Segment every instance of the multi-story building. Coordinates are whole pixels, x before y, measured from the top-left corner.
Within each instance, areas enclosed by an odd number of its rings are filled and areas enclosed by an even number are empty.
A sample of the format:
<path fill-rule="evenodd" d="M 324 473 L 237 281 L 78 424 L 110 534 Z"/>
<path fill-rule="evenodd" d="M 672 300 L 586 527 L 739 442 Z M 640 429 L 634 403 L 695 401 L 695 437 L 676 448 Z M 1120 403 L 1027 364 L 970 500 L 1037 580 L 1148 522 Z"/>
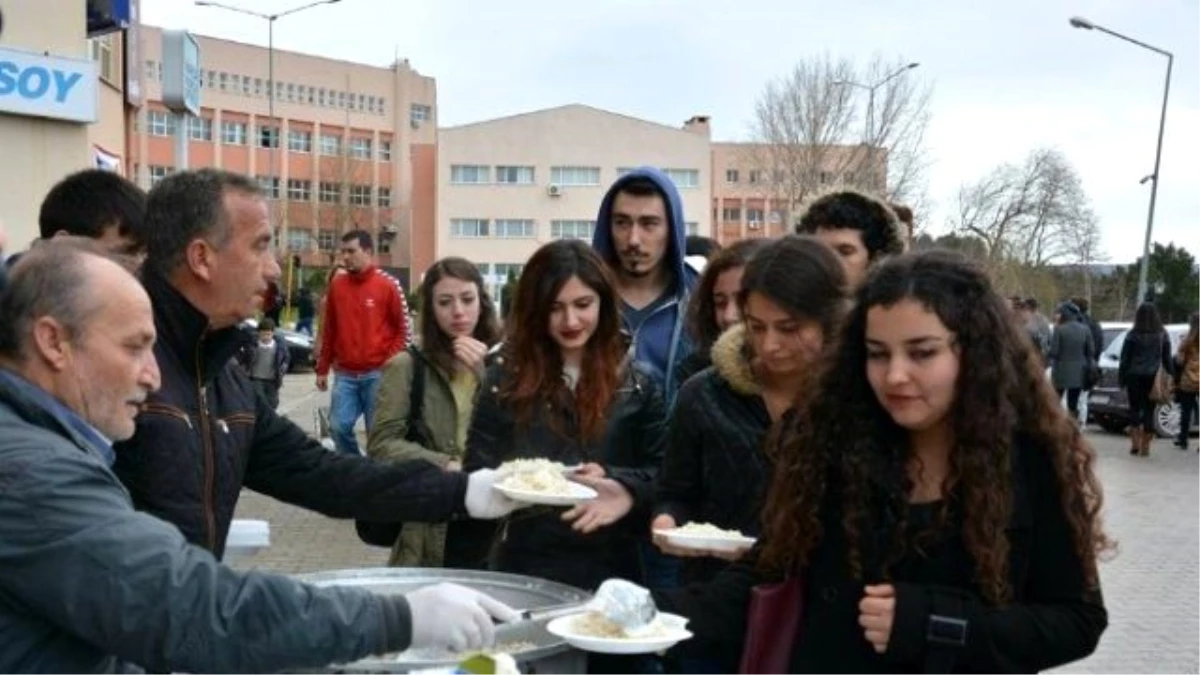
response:
<path fill-rule="evenodd" d="M 663 169 L 680 189 L 688 231 L 711 236 L 710 205 L 710 143 L 707 117 L 694 117 L 680 129 L 581 105 L 574 104 L 439 130 L 436 248 L 436 257 L 461 256 L 478 264 L 496 298 L 510 271 L 517 274 L 537 247 L 556 238 L 591 239 L 600 202 L 611 183 L 631 168 L 649 164 Z"/>
<path fill-rule="evenodd" d="M 274 53 L 274 117 L 271 113 L 268 50 L 258 46 L 195 35 L 200 45 L 202 74 L 201 115 L 188 119 L 188 167 L 218 167 L 256 177 L 273 201 L 273 216 L 282 253 L 299 256 L 306 266 L 332 264 L 343 232 L 362 228 L 375 235 L 379 263 L 406 278 L 415 261 L 420 270 L 433 258 L 432 230 L 435 204 L 436 80 L 418 73 L 404 59 L 384 68 L 279 50 Z M 175 170 L 175 116 L 161 104 L 162 30 L 143 25 L 141 47 L 146 102 L 137 115 L 129 151 L 134 176 L 148 188 Z"/>

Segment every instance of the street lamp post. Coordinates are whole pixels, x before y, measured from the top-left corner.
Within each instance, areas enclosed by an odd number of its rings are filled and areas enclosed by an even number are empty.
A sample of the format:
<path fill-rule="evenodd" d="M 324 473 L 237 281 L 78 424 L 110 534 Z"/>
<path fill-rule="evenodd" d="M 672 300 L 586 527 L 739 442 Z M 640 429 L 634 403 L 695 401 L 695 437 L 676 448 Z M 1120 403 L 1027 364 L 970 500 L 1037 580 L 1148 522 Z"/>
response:
<path fill-rule="evenodd" d="M 870 148 L 874 142 L 874 106 L 875 94 L 878 89 L 909 70 L 917 68 L 920 64 L 916 62 L 911 62 L 899 68 L 874 84 L 865 84 L 852 81 L 838 81 L 833 83 L 836 85 L 857 87 L 868 91 L 868 101 L 866 117 L 866 126 L 864 142 Z M 872 165 L 872 175 L 875 169 Z"/>
<path fill-rule="evenodd" d="M 1172 53 L 1108 29 L 1081 17 L 1073 17 L 1068 20 L 1070 25 L 1076 28 L 1088 30 L 1096 30 L 1165 56 L 1168 60 L 1154 165 L 1153 173 L 1142 179 L 1143 184 L 1147 179 L 1152 181 L 1151 193 L 1144 239 L 1143 254 L 1140 265 L 1137 295 L 1139 302 L 1145 301 L 1148 291 L 1148 273 L 1150 249 L 1160 171 L 1160 164 L 1173 61 Z"/>

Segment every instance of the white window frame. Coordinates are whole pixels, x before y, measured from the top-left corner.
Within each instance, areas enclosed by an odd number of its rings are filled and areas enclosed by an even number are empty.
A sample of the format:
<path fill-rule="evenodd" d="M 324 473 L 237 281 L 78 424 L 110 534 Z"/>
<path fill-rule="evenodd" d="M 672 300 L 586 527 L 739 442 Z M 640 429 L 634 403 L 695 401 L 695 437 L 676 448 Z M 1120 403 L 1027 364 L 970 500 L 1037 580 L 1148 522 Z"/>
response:
<path fill-rule="evenodd" d="M 576 220 L 551 220 L 551 239 L 578 239 L 586 241 L 592 241 L 595 225 L 595 221 L 583 219 Z"/>
<path fill-rule="evenodd" d="M 351 136 L 347 145 L 347 150 L 351 158 L 368 160 L 372 158 L 371 149 L 372 151 L 372 139 L 359 136 Z"/>
<path fill-rule="evenodd" d="M 312 197 L 312 184 L 310 180 L 298 179 L 288 179 L 287 184 L 287 193 L 289 201 L 310 201 Z"/>
<path fill-rule="evenodd" d="M 263 175 L 256 176 L 256 181 L 264 195 L 269 199 L 279 199 L 280 191 L 280 181 L 279 177 L 271 177 Z"/>
<path fill-rule="evenodd" d="M 491 232 L 493 237 L 506 239 L 529 239 L 536 238 L 536 222 L 531 219 L 495 219 Z"/>
<path fill-rule="evenodd" d="M 342 152 L 342 137 L 339 135 L 321 133 L 320 138 L 320 154 L 324 156 L 340 156 Z M 334 147 L 332 152 L 329 151 L 331 143 Z"/>
<path fill-rule="evenodd" d="M 193 141 L 206 142 L 212 142 L 213 138 L 212 131 L 212 118 L 189 116 L 188 123 L 189 139 Z"/>
<path fill-rule="evenodd" d="M 534 185 L 536 172 L 534 166 L 506 165 L 497 165 L 495 168 L 495 183 L 509 185 Z"/>
<path fill-rule="evenodd" d="M 377 198 L 377 205 L 381 208 L 390 208 L 392 205 L 392 201 L 391 188 L 382 186 L 377 188 L 376 192 Z"/>
<path fill-rule="evenodd" d="M 691 189 L 700 187 L 700 171 L 696 169 L 666 168 L 663 171 L 679 189 Z"/>
<path fill-rule="evenodd" d="M 378 159 L 382 162 L 390 162 L 392 158 L 392 141 L 389 139 L 381 139 L 378 148 Z"/>
<path fill-rule="evenodd" d="M 221 127 L 222 131 L 222 143 L 229 145 L 239 145 L 243 146 L 247 145 L 248 137 L 248 128 L 246 122 L 230 121 L 222 121 Z"/>
<path fill-rule="evenodd" d="M 565 165 L 567 166 L 552 166 L 550 183 L 565 186 L 578 186 L 583 187 L 600 185 L 601 175 L 601 167 L 585 166 Z"/>
<path fill-rule="evenodd" d="M 491 183 L 491 167 L 488 165 L 452 165 L 450 180 L 451 184 L 464 185 L 478 185 Z"/>
<path fill-rule="evenodd" d="M 295 130 L 289 129 L 288 134 L 288 148 L 290 152 L 294 152 L 308 154 L 312 152 L 312 132 L 305 130 Z"/>
<path fill-rule="evenodd" d="M 341 184 L 333 181 L 320 181 L 318 187 L 318 197 L 320 203 L 333 204 L 337 204 L 341 202 Z"/>
<path fill-rule="evenodd" d="M 489 237 L 490 227 L 490 223 L 488 219 L 473 218 L 456 218 L 450 220 L 450 237 L 455 238 L 469 238 L 476 239 Z"/>
<path fill-rule="evenodd" d="M 353 206 L 370 206 L 372 202 L 372 186 L 363 184 L 355 184 L 349 186 L 348 203 Z"/>
<path fill-rule="evenodd" d="M 174 135 L 174 117 L 170 112 L 155 110 L 149 110 L 147 116 L 147 125 L 148 133 L 153 136 L 169 137 Z"/>

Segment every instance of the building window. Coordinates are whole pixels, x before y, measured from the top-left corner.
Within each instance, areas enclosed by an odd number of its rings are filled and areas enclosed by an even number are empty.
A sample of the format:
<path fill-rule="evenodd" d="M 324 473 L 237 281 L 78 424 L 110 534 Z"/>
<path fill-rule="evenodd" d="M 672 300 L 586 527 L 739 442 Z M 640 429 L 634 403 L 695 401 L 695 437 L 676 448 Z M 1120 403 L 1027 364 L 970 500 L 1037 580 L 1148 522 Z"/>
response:
<path fill-rule="evenodd" d="M 289 200 L 300 201 L 309 201 L 311 198 L 311 181 L 307 180 L 289 179 L 287 184 L 288 186 L 288 196 Z"/>
<path fill-rule="evenodd" d="M 207 70 L 205 74 L 206 76 L 206 87 L 209 89 L 216 89 L 217 75 L 216 71 L 212 70 Z"/>
<path fill-rule="evenodd" d="M 551 239 L 565 239 L 572 238 L 588 241 L 592 240 L 595 226 L 595 222 L 587 220 L 551 220 Z"/>
<path fill-rule="evenodd" d="M 149 167 L 150 184 L 152 188 L 174 171 L 171 167 L 155 165 L 150 165 Z"/>
<path fill-rule="evenodd" d="M 699 235 L 699 226 L 698 222 L 694 221 L 685 221 L 685 230 L 687 235 Z"/>
<path fill-rule="evenodd" d="M 287 243 L 288 250 L 294 252 L 300 252 L 309 250 L 311 245 L 311 231 L 293 228 L 288 230 Z"/>
<path fill-rule="evenodd" d="M 327 107 L 326 90 L 323 88 L 318 89 L 317 104 L 322 107 Z"/>
<path fill-rule="evenodd" d="M 221 91 L 226 91 L 228 87 L 229 81 L 228 83 L 229 74 L 225 72 L 218 72 L 218 89 Z"/>
<path fill-rule="evenodd" d="M 432 106 L 425 104 L 414 103 L 410 105 L 410 122 L 417 123 L 432 120 Z"/>
<path fill-rule="evenodd" d="M 379 160 L 385 162 L 391 161 L 392 149 L 392 144 L 390 140 L 381 140 L 379 144 Z"/>
<path fill-rule="evenodd" d="M 494 236 L 502 238 L 534 238 L 536 235 L 535 221 L 528 219 L 498 219 L 495 221 Z"/>
<path fill-rule="evenodd" d="M 819 182 L 824 185 L 829 185 L 832 181 L 832 174 L 822 170 L 819 174 Z"/>
<path fill-rule="evenodd" d="M 360 159 L 371 159 L 371 138 L 353 137 L 349 139 L 348 150 L 350 157 Z"/>
<path fill-rule="evenodd" d="M 761 224 L 764 220 L 764 210 L 759 208 L 746 208 L 746 221 L 749 223 L 757 223 Z"/>
<path fill-rule="evenodd" d="M 530 166 L 496 166 L 496 183 L 503 184 L 531 185 L 534 184 L 534 167 Z"/>
<path fill-rule="evenodd" d="M 787 211 L 782 209 L 776 209 L 771 211 L 769 216 L 771 224 L 779 224 L 787 221 Z"/>
<path fill-rule="evenodd" d="M 337 107 L 340 109 L 344 109 L 347 107 L 346 96 L 346 92 L 340 90 L 337 94 Z"/>
<path fill-rule="evenodd" d="M 288 141 L 289 150 L 293 152 L 308 153 L 312 152 L 312 134 L 308 131 L 289 130 Z"/>
<path fill-rule="evenodd" d="M 663 170 L 666 174 L 675 184 L 679 188 L 695 188 L 699 186 L 699 171 L 695 169 L 674 169 L 668 168 Z"/>
<path fill-rule="evenodd" d="M 496 277 L 506 281 L 510 274 L 515 278 L 519 277 L 523 269 L 523 264 L 515 263 L 496 263 L 494 267 Z"/>
<path fill-rule="evenodd" d="M 551 183 L 566 186 L 598 186 L 600 182 L 600 167 L 561 166 L 551 167 Z"/>
<path fill-rule="evenodd" d="M 481 238 L 489 236 L 489 221 L 486 219 L 451 219 L 450 235 L 453 237 L 464 238 Z"/>
<path fill-rule="evenodd" d="M 264 93 L 264 81 L 262 78 L 254 77 L 253 92 L 253 96 L 257 97 L 261 97 Z"/>
<path fill-rule="evenodd" d="M 194 141 L 212 142 L 212 118 L 194 117 L 189 116 L 188 122 L 189 134 L 190 139 Z"/>
<path fill-rule="evenodd" d="M 280 195 L 280 181 L 279 177 L 271 177 L 260 175 L 255 178 L 260 188 L 269 199 L 278 199 Z"/>
<path fill-rule="evenodd" d="M 372 199 L 372 189 L 370 185 L 351 185 L 349 192 L 349 204 L 357 206 L 370 206 Z"/>
<path fill-rule="evenodd" d="M 844 184 L 854 184 L 857 178 L 856 174 L 852 172 L 845 172 L 843 175 L 842 180 Z"/>
<path fill-rule="evenodd" d="M 764 171 L 755 169 L 749 172 L 748 178 L 748 182 L 752 184 L 756 184 L 762 182 Z"/>
<path fill-rule="evenodd" d="M 240 76 L 241 92 L 243 95 L 250 96 L 253 90 L 252 85 L 252 77 L 245 75 Z"/>
<path fill-rule="evenodd" d="M 325 229 L 320 229 L 317 234 L 318 249 L 321 251 L 334 251 L 337 246 L 337 239 L 335 230 Z"/>
<path fill-rule="evenodd" d="M 490 167 L 486 165 L 452 165 L 451 170 L 451 184 L 486 184 L 491 182 L 490 175 Z"/>
<path fill-rule="evenodd" d="M 786 175 L 784 170 L 778 170 L 772 170 L 772 179 L 775 184 L 780 184 L 784 183 Z"/>
<path fill-rule="evenodd" d="M 326 134 L 321 134 L 320 139 L 320 149 L 322 155 L 331 156 L 341 156 L 341 136 Z"/>
<path fill-rule="evenodd" d="M 322 203 L 340 203 L 341 199 L 341 184 L 334 182 L 321 181 L 319 184 L 319 201 Z"/>
<path fill-rule="evenodd" d="M 308 86 L 303 87 L 304 92 L 304 96 L 305 102 L 309 105 L 315 104 L 315 88 Z"/>
<path fill-rule="evenodd" d="M 379 207 L 388 208 L 392 206 L 391 193 L 391 188 L 387 187 L 379 187 L 377 191 L 378 198 L 377 201 Z"/>
<path fill-rule="evenodd" d="M 247 124 L 243 122 L 238 122 L 222 121 L 222 143 L 232 145 L 247 145 Z"/>
<path fill-rule="evenodd" d="M 88 40 L 91 58 L 98 63 L 100 77 L 111 84 L 119 85 L 119 79 L 117 69 L 117 63 L 114 57 L 113 35 L 109 34 L 101 37 Z"/>
<path fill-rule="evenodd" d="M 175 121 L 172 115 L 168 112 L 155 110 L 148 111 L 148 128 L 150 135 L 157 136 L 170 136 L 174 134 Z"/>
<path fill-rule="evenodd" d="M 739 171 L 736 169 L 727 169 L 725 173 L 725 177 L 726 183 L 734 184 L 739 182 Z"/>
<path fill-rule="evenodd" d="M 288 102 L 295 102 L 295 87 L 294 83 L 286 83 L 286 89 L 285 100 Z"/>
<path fill-rule="evenodd" d="M 722 220 L 725 222 L 741 222 L 741 211 L 740 207 L 725 207 L 722 212 Z"/>
<path fill-rule="evenodd" d="M 257 127 L 258 133 L 257 146 L 264 148 L 275 148 L 279 147 L 279 127 L 274 125 L 260 125 Z"/>

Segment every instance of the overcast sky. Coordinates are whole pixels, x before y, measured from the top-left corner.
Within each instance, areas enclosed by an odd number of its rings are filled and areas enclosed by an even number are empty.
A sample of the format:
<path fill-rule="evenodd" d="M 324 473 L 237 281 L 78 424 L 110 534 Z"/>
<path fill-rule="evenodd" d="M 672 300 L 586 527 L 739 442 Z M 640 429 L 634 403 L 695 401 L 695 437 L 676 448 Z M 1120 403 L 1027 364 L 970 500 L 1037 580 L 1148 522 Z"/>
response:
<path fill-rule="evenodd" d="M 1066 20 L 1076 13 L 1111 29 L 1175 53 L 1154 234 L 1155 242 L 1173 241 L 1200 255 L 1200 9 L 1196 0 L 993 0 L 986 2 L 939 0 L 721 0 L 594 0 L 588 3 L 556 0 L 345 0 L 278 20 L 275 47 L 383 66 L 398 54 L 420 72 L 437 78 L 440 123 L 447 126 L 577 102 L 676 126 L 695 113 L 712 115 L 715 140 L 746 140 L 755 98 L 766 82 L 787 72 L 800 59 L 825 53 L 865 62 L 874 55 L 922 64 L 908 74 L 932 85 L 929 191 L 933 212 L 917 216 L 933 233 L 942 232 L 958 186 L 1005 162 L 1020 162 L 1034 147 L 1056 147 L 1076 166 L 1101 221 L 1103 249 L 1112 263 L 1131 263 L 1142 251 L 1150 189 L 1137 181 L 1152 172 L 1166 58 L 1098 32 L 1072 29 Z M 144 22 L 265 46 L 267 25 L 260 20 L 216 9 L 194 7 L 190 0 L 142 0 Z M 305 0 L 223 0 L 245 8 L 271 13 L 304 4 Z"/>

